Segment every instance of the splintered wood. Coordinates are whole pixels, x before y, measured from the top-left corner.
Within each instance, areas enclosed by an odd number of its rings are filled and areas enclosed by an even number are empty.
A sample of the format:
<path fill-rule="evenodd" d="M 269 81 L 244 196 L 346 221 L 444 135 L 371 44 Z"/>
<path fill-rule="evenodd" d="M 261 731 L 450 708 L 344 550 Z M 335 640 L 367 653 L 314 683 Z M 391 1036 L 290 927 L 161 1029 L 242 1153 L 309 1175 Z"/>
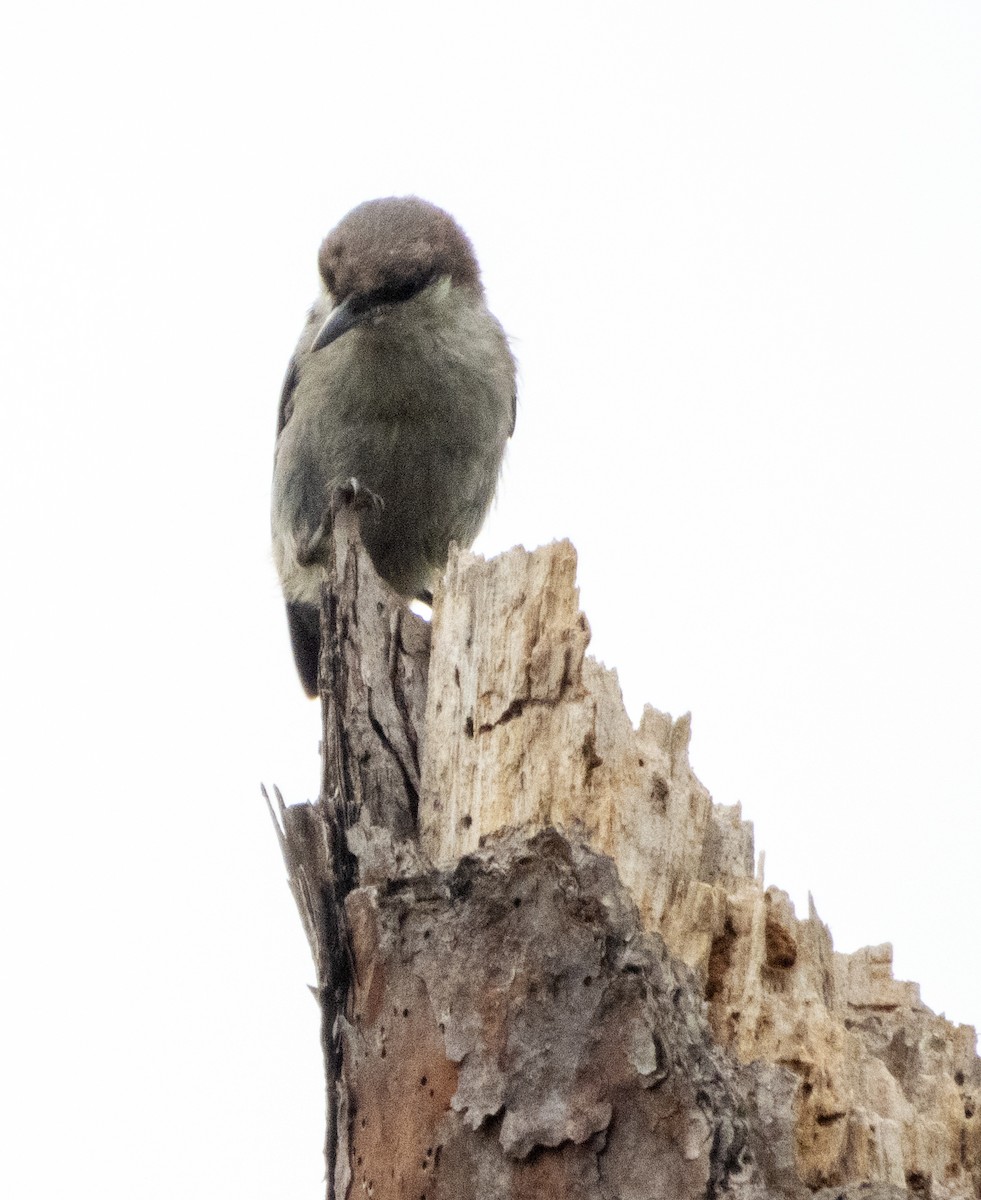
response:
<path fill-rule="evenodd" d="M 595 739 L 596 704 L 583 685 L 583 662 L 590 631 L 578 610 L 574 551 L 569 543 L 559 543 L 547 554 L 529 555 L 518 549 L 491 563 L 455 553 L 434 603 L 433 638 L 426 719 L 427 743 L 423 759 L 420 831 L 423 848 L 439 864 L 449 863 L 476 847 L 481 833 L 505 827 L 567 823 L 585 808 L 594 757 L 577 753 L 570 762 L 553 754 L 555 746 L 583 748 Z"/>
<path fill-rule="evenodd" d="M 563 541 L 529 554 L 517 548 L 489 563 L 468 554 L 455 555 L 435 603 L 419 817 L 422 847 L 435 862 L 445 865 L 474 850 L 483 836 L 505 828 L 564 828 L 613 860 L 643 919 L 701 979 L 714 1035 L 741 1063 L 766 1062 L 794 1072 L 794 1166 L 810 1188 L 872 1181 L 947 1200 L 981 1197 L 981 1073 L 973 1029 L 953 1025 L 921 1004 L 918 987 L 891 979 L 891 946 L 838 955 L 816 911 L 799 920 L 786 894 L 754 876 L 752 829 L 735 806 L 715 805 L 688 764 L 689 717 L 674 721 L 648 706 L 636 730 L 626 716 L 615 674 L 585 655 L 589 627 L 578 609 L 574 548 Z"/>
<path fill-rule="evenodd" d="M 712 903 L 711 893 L 697 886 L 701 880 L 747 877 L 752 871 L 752 834 L 735 809 L 715 808 L 688 763 L 689 717 L 674 721 L 648 707 L 636 731 L 627 717 L 615 673 L 585 655 L 590 629 L 578 606 L 575 551 L 569 542 L 559 542 L 530 554 L 519 548 L 488 563 L 470 554 L 455 554 L 435 602 L 419 817 L 421 846 L 434 862 L 445 866 L 476 847 L 482 835 L 503 828 L 577 827 L 595 848 L 611 856 L 650 926 L 659 926 L 680 888 L 695 888 L 693 903 Z"/>
<path fill-rule="evenodd" d="M 284 854 L 318 966 L 330 1113 L 327 1142 L 329 1195 L 377 1200 L 550 1200 L 806 1200 L 885 1200 L 905 1196 L 960 1200 L 981 1198 L 981 1069 L 972 1028 L 952 1025 L 922 1005 L 917 987 L 893 980 L 889 945 L 839 955 L 814 908 L 798 919 L 788 897 L 754 873 L 752 829 L 737 806 L 715 805 L 688 763 L 690 723 L 647 708 L 635 729 L 625 711 L 615 674 L 586 655 L 590 630 L 577 602 L 575 551 L 567 541 L 486 561 L 468 553 L 453 553 L 427 628 L 378 580 L 348 521 L 340 520 L 323 610 L 324 791 L 318 804 L 279 812 Z"/>

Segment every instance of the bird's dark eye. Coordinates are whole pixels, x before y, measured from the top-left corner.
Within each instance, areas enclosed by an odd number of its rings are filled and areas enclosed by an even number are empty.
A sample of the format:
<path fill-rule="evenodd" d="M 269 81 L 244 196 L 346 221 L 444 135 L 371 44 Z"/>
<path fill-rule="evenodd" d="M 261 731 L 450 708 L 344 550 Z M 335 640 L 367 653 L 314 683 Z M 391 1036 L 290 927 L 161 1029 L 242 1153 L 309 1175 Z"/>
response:
<path fill-rule="evenodd" d="M 353 297 L 350 303 L 352 310 L 359 313 L 383 305 L 405 302 L 425 289 L 435 277 L 430 275 L 390 281 L 361 296 Z"/>

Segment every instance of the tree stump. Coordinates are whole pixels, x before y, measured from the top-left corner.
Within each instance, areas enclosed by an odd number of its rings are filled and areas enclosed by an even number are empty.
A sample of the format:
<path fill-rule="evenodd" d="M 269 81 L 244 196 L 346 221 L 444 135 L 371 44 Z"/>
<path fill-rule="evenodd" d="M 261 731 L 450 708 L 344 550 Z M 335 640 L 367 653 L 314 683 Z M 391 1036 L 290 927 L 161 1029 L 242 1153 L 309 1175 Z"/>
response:
<path fill-rule="evenodd" d="M 916 987 L 891 979 L 889 946 L 839 956 L 815 911 L 798 920 L 787 897 L 754 874 L 752 830 L 737 807 L 716 806 L 687 763 L 689 723 L 647 709 L 636 730 L 625 714 L 615 675 L 585 655 L 590 630 L 578 607 L 574 549 L 564 541 L 531 553 L 518 548 L 490 562 L 454 551 L 427 625 L 379 580 L 357 536 L 357 514 L 340 512 L 322 598 L 323 785 L 317 803 L 277 807 L 277 824 L 290 882 L 315 958 L 327 1080 L 327 1195 L 342 1200 L 532 1200 L 741 1200 L 915 1196 L 957 1200 L 981 1197 L 981 1072 L 972 1029 L 952 1026 L 922 1006 Z"/>

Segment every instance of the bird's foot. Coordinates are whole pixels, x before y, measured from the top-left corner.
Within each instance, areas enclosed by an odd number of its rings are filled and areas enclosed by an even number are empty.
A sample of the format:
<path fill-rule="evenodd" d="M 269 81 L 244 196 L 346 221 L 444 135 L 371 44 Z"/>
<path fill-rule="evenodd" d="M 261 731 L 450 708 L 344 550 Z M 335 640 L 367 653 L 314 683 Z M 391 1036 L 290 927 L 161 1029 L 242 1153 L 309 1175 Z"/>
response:
<path fill-rule="evenodd" d="M 384 499 L 363 485 L 357 478 L 351 477 L 335 489 L 333 501 L 334 505 L 348 505 L 357 510 L 371 509 L 376 514 L 381 512 L 384 508 Z"/>

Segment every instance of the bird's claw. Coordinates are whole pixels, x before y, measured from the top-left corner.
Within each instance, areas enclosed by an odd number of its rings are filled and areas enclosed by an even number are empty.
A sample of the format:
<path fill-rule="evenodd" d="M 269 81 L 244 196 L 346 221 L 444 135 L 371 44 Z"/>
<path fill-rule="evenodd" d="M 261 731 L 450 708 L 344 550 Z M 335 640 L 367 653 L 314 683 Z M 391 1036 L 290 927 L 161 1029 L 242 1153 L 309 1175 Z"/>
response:
<path fill-rule="evenodd" d="M 363 485 L 357 478 L 351 477 L 335 489 L 335 504 L 346 504 L 357 510 L 370 509 L 376 513 L 380 513 L 384 508 L 384 499 Z"/>

